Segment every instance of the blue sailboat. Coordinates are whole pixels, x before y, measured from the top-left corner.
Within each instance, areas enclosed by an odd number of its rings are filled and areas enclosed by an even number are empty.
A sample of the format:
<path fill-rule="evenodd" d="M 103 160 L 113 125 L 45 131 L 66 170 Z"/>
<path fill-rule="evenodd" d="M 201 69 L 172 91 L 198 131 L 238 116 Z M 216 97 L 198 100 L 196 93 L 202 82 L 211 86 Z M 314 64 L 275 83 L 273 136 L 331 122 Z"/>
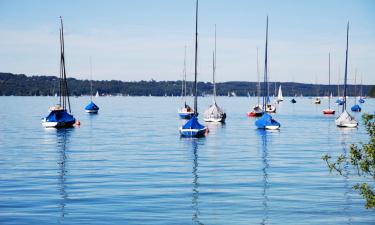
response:
<path fill-rule="evenodd" d="M 268 88 L 268 37 L 268 17 L 267 15 L 266 30 L 266 34 L 265 55 L 265 60 L 264 75 L 263 90 L 265 93 L 263 96 L 263 109 L 264 113 L 263 114 L 255 123 L 258 129 L 265 129 L 276 130 L 280 128 L 280 123 L 274 119 L 272 117 L 270 114 L 268 114 L 266 109 L 267 107 L 269 97 Z"/>
<path fill-rule="evenodd" d="M 76 119 L 74 117 L 71 113 L 71 109 L 69 97 L 69 91 L 66 77 L 65 60 L 64 36 L 63 23 L 62 17 L 60 17 L 60 22 L 61 26 L 60 31 L 60 69 L 59 86 L 60 84 L 59 93 L 59 104 L 56 105 L 49 108 L 49 112 L 48 116 L 42 119 L 42 125 L 47 128 L 51 127 L 53 128 L 68 127 L 72 127 L 76 123 Z"/>
<path fill-rule="evenodd" d="M 90 59 L 90 103 L 85 107 L 85 111 L 88 113 L 92 113 L 94 114 L 98 113 L 99 109 L 99 107 L 93 102 L 92 97 L 93 93 L 92 82 L 92 66 L 91 57 Z"/>
<path fill-rule="evenodd" d="M 356 93 L 356 84 L 357 70 L 355 70 L 355 77 L 354 92 L 354 104 L 351 108 L 351 111 L 356 112 L 361 112 L 361 107 L 357 104 L 356 103 L 357 96 Z"/>
<path fill-rule="evenodd" d="M 196 2 L 196 20 L 195 47 L 195 71 L 194 92 L 194 113 L 192 117 L 182 126 L 180 127 L 179 131 L 182 137 L 201 137 L 208 133 L 208 128 L 205 126 L 200 124 L 198 120 L 197 99 L 197 69 L 198 39 L 198 0 Z"/>

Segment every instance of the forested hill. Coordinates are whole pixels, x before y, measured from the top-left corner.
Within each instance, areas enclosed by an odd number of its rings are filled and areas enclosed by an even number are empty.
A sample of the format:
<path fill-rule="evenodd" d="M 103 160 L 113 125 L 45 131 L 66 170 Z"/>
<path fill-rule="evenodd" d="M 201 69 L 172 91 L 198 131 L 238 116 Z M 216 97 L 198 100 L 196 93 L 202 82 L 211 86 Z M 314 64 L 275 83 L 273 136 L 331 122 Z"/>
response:
<path fill-rule="evenodd" d="M 102 95 L 110 95 L 151 96 L 179 96 L 181 93 L 181 81 L 154 81 L 156 80 L 127 82 L 115 80 L 105 80 L 101 81 L 93 81 L 93 93 L 97 91 Z M 22 74 L 0 73 L 0 95 L 7 96 L 13 95 L 16 96 L 44 96 L 53 95 L 58 92 L 59 79 L 54 76 L 27 76 Z M 276 85 L 277 88 L 281 84 L 284 96 L 288 96 L 301 95 L 306 96 L 327 95 L 329 92 L 328 85 L 319 85 L 298 83 L 286 82 L 271 82 L 269 86 L 270 95 L 274 95 Z M 233 81 L 229 82 L 217 83 L 217 95 L 227 96 L 230 93 L 234 92 L 238 96 L 256 95 L 256 82 L 246 82 Z M 78 80 L 74 78 L 68 78 L 68 85 L 70 90 L 70 94 L 75 96 L 86 95 L 90 94 L 90 80 Z M 212 93 L 212 83 L 208 82 L 198 82 L 199 95 L 208 95 Z M 371 85 L 363 85 L 363 94 L 368 95 L 371 93 L 374 98 L 375 90 Z M 337 85 L 333 85 L 331 89 L 333 95 L 337 95 L 338 89 Z M 354 86 L 350 85 L 348 89 L 349 95 L 353 95 L 354 91 Z M 190 81 L 187 86 L 189 93 L 192 93 L 193 85 Z M 361 88 L 357 86 L 357 94 Z"/>

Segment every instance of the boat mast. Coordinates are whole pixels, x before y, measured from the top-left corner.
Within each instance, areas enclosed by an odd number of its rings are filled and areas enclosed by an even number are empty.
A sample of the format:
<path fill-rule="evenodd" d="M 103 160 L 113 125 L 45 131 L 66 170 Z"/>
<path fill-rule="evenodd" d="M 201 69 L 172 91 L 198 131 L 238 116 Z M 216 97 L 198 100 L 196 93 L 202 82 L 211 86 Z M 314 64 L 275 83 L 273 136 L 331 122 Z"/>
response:
<path fill-rule="evenodd" d="M 65 51 L 64 40 L 64 36 L 63 21 L 61 16 L 60 15 L 61 29 L 61 51 L 62 49 L 61 56 L 61 68 L 63 79 L 63 108 L 66 109 L 66 103 L 68 103 L 69 114 L 70 113 L 71 113 L 70 101 L 69 100 L 69 92 L 67 84 L 66 74 L 65 61 Z"/>
<path fill-rule="evenodd" d="M 184 107 L 186 107 L 186 46 L 185 44 L 184 55 L 184 63 L 183 72 L 182 87 L 182 95 L 184 102 Z"/>
<path fill-rule="evenodd" d="M 213 59 L 213 96 L 214 104 L 216 104 L 216 84 L 215 80 L 216 66 L 216 23 L 215 26 L 215 42 L 214 46 Z"/>
<path fill-rule="evenodd" d="M 357 98 L 356 89 L 356 81 L 357 73 L 357 69 L 356 67 L 355 72 L 354 87 L 354 106 L 356 103 L 356 96 Z"/>
<path fill-rule="evenodd" d="M 59 105 L 63 107 L 62 100 L 63 102 L 63 97 L 62 99 L 63 93 L 63 79 L 62 62 L 63 55 L 62 44 L 62 39 L 61 28 L 59 29 L 59 33 L 60 37 L 59 35 L 60 47 L 60 70 L 59 79 L 60 77 L 59 86 Z"/>
<path fill-rule="evenodd" d="M 331 90 L 330 77 L 331 73 L 330 62 L 330 52 L 329 55 L 329 72 L 328 70 L 329 74 L 329 87 L 328 85 L 329 94 L 328 92 L 329 98 L 329 108 L 330 110 L 331 98 L 331 92 L 330 94 Z"/>
<path fill-rule="evenodd" d="M 346 109 L 346 103 L 347 87 L 347 69 L 348 53 L 348 43 L 349 27 L 349 22 L 348 20 L 347 27 L 347 34 L 346 47 L 346 51 L 345 68 L 344 85 L 343 97 L 344 99 L 342 110 L 343 113 Z"/>
<path fill-rule="evenodd" d="M 198 59 L 197 61 L 198 54 L 197 56 L 198 52 L 197 53 L 198 49 L 198 0 L 196 0 L 196 18 L 195 41 L 195 73 L 194 90 L 194 96 L 195 94 L 194 101 L 194 115 L 197 116 L 198 116 L 197 101 L 197 67 Z"/>
<path fill-rule="evenodd" d="M 337 95 L 339 98 L 340 94 L 340 81 L 341 69 L 339 64 L 338 71 L 338 78 L 337 91 Z"/>
<path fill-rule="evenodd" d="M 89 60 L 90 66 L 90 101 L 92 101 L 93 92 L 92 79 L 92 60 L 90 56 Z"/>
<path fill-rule="evenodd" d="M 266 35 L 265 52 L 265 60 L 264 77 L 264 82 L 263 86 L 264 86 L 265 95 L 263 97 L 263 108 L 264 112 L 266 110 L 267 102 L 267 98 L 269 93 L 268 90 L 268 84 L 267 75 L 268 65 L 267 67 L 268 59 L 268 25 L 268 17 L 267 15 L 266 26 Z"/>
<path fill-rule="evenodd" d="M 362 73 L 361 76 L 361 82 L 360 95 L 360 100 L 362 98 L 363 92 L 362 87 L 363 89 L 362 85 L 363 87 Z"/>
<path fill-rule="evenodd" d="M 258 107 L 260 103 L 260 80 L 259 65 L 259 50 L 257 46 L 257 91 L 258 103 Z"/>

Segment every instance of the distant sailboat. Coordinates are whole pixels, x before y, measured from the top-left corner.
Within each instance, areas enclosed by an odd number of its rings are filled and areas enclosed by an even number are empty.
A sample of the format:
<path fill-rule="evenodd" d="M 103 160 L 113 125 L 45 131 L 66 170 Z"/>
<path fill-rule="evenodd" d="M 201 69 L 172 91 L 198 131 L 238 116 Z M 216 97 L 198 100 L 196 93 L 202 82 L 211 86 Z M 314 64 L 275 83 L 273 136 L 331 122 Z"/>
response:
<path fill-rule="evenodd" d="M 362 85 L 363 87 L 362 76 L 361 79 L 361 84 L 360 93 L 359 100 L 358 100 L 360 104 L 361 102 L 361 104 L 365 103 L 365 101 L 363 97 L 363 89 Z"/>
<path fill-rule="evenodd" d="M 185 45 L 184 60 L 183 78 L 182 81 L 182 90 L 181 97 L 182 97 L 184 102 L 184 106 L 178 110 L 178 114 L 181 119 L 189 119 L 194 115 L 194 111 L 193 110 L 186 102 L 187 89 L 186 82 L 186 47 Z"/>
<path fill-rule="evenodd" d="M 62 17 L 60 17 L 61 28 L 60 29 L 60 83 L 59 100 L 59 104 L 54 106 L 50 107 L 49 111 L 50 111 L 48 116 L 42 119 L 42 125 L 45 127 L 52 127 L 56 128 L 65 127 L 72 127 L 76 123 L 76 119 L 74 117 L 71 113 L 71 110 L 69 96 L 69 91 L 66 76 L 65 61 L 65 57 L 64 34 Z"/>
<path fill-rule="evenodd" d="M 205 126 L 200 124 L 198 120 L 197 99 L 197 76 L 198 48 L 198 0 L 196 0 L 196 12 L 195 43 L 195 70 L 194 91 L 194 114 L 190 120 L 188 120 L 186 124 L 181 127 L 179 129 L 181 136 L 186 137 L 199 137 L 203 136 L 208 133 L 208 128 Z"/>
<path fill-rule="evenodd" d="M 263 115 L 263 110 L 261 105 L 260 104 L 260 77 L 259 64 L 259 60 L 258 47 L 257 50 L 257 105 L 254 106 L 252 110 L 246 114 L 251 117 L 259 117 Z"/>
<path fill-rule="evenodd" d="M 90 57 L 90 103 L 85 107 L 85 111 L 88 113 L 92 113 L 94 114 L 98 113 L 99 109 L 99 107 L 93 102 L 92 97 L 93 93 L 92 84 L 92 62 Z"/>
<path fill-rule="evenodd" d="M 349 27 L 349 21 L 347 24 L 347 30 L 346 49 L 345 69 L 344 83 L 343 98 L 342 112 L 339 117 L 335 120 L 335 124 L 339 127 L 347 127 L 351 128 L 359 126 L 358 125 L 358 123 L 353 116 L 350 115 L 346 110 L 346 106 L 347 100 L 346 102 L 347 80 L 347 73 L 348 53 L 348 47 Z"/>
<path fill-rule="evenodd" d="M 351 107 L 351 111 L 356 112 L 361 112 L 361 107 L 357 104 L 356 103 L 357 96 L 356 93 L 356 84 L 357 70 L 355 70 L 355 76 L 354 91 L 354 105 Z"/>
<path fill-rule="evenodd" d="M 99 92 L 97 90 L 95 97 L 98 98 L 99 96 Z"/>
<path fill-rule="evenodd" d="M 321 100 L 319 96 L 319 91 L 317 82 L 317 78 L 315 81 L 316 89 L 316 96 L 314 100 L 314 104 L 321 104 Z"/>
<path fill-rule="evenodd" d="M 331 90 L 330 75 L 330 52 L 329 54 L 329 71 L 328 69 L 329 73 L 328 71 L 329 77 L 329 82 L 328 89 L 330 94 L 328 98 L 328 109 L 323 110 L 323 114 L 331 115 L 335 114 L 335 110 L 331 109 L 331 102 L 332 94 Z"/>
<path fill-rule="evenodd" d="M 283 98 L 281 86 L 280 84 L 278 91 L 277 101 L 276 99 L 277 103 L 282 102 L 284 99 Z"/>
<path fill-rule="evenodd" d="M 264 75 L 264 79 L 263 86 L 264 86 L 263 90 L 266 94 L 263 94 L 263 109 L 267 109 L 267 101 L 269 96 L 268 85 L 268 79 L 267 75 L 268 71 L 268 64 L 267 66 L 268 60 L 268 17 L 267 15 L 266 30 L 266 34 L 265 55 L 265 62 Z M 266 110 L 260 119 L 258 119 L 255 123 L 258 129 L 266 129 L 275 130 L 280 128 L 281 124 L 274 119 L 273 119 L 271 115 L 269 115 Z"/>
<path fill-rule="evenodd" d="M 207 122 L 225 122 L 226 117 L 226 113 L 219 107 L 216 101 L 216 85 L 215 81 L 216 67 L 216 24 L 215 26 L 215 48 L 213 54 L 213 103 L 204 113 L 204 121 Z"/>

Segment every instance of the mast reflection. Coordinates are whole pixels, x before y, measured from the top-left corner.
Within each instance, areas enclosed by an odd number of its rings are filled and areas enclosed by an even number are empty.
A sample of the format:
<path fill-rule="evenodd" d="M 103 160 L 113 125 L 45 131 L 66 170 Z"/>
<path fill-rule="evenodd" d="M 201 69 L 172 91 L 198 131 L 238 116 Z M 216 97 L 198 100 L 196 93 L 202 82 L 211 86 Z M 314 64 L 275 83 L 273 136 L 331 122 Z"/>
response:
<path fill-rule="evenodd" d="M 58 179 L 58 189 L 60 197 L 59 207 L 60 209 L 60 217 L 59 222 L 63 221 L 66 214 L 65 208 L 69 196 L 66 190 L 66 185 L 67 165 L 67 158 L 66 154 L 67 144 L 69 142 L 69 138 L 71 133 L 74 129 L 70 128 L 62 128 L 60 129 L 56 129 L 57 146 L 58 154 L 59 152 L 58 164 L 59 168 Z"/>
<path fill-rule="evenodd" d="M 204 141 L 204 139 L 190 138 L 183 138 L 180 140 L 184 141 L 184 144 L 190 148 L 191 146 L 192 160 L 193 158 L 192 171 L 193 178 L 192 181 L 192 202 L 191 200 L 192 205 L 191 205 L 193 212 L 192 218 L 193 224 L 203 224 L 199 219 L 200 215 L 199 204 L 199 185 L 200 187 L 199 178 L 199 162 L 198 145 Z"/>
<path fill-rule="evenodd" d="M 263 225 L 266 224 L 269 217 L 268 214 L 269 209 L 268 208 L 268 201 L 267 190 L 269 189 L 268 174 L 269 163 L 268 162 L 268 148 L 267 143 L 268 145 L 267 135 L 271 135 L 265 130 L 258 130 L 258 132 L 261 138 L 261 151 L 262 157 L 261 155 L 262 161 L 262 170 L 263 176 L 262 180 L 263 188 L 262 194 L 263 200 L 262 199 L 263 211 L 263 217 L 261 223 L 259 223 Z"/>
<path fill-rule="evenodd" d="M 349 163 L 347 160 L 343 168 L 343 172 L 342 174 L 344 178 L 344 187 L 345 193 L 344 191 L 345 204 L 343 209 L 347 218 L 347 224 L 352 224 L 352 219 L 350 205 L 351 207 L 351 199 L 350 194 L 352 190 L 352 188 L 349 181 L 350 172 L 349 171 Z M 349 136 L 354 131 L 358 129 L 356 128 L 354 129 L 344 129 L 342 133 L 341 134 L 341 139 L 342 153 L 345 157 L 345 158 L 349 157 L 348 154 L 348 149 L 347 140 Z"/>

